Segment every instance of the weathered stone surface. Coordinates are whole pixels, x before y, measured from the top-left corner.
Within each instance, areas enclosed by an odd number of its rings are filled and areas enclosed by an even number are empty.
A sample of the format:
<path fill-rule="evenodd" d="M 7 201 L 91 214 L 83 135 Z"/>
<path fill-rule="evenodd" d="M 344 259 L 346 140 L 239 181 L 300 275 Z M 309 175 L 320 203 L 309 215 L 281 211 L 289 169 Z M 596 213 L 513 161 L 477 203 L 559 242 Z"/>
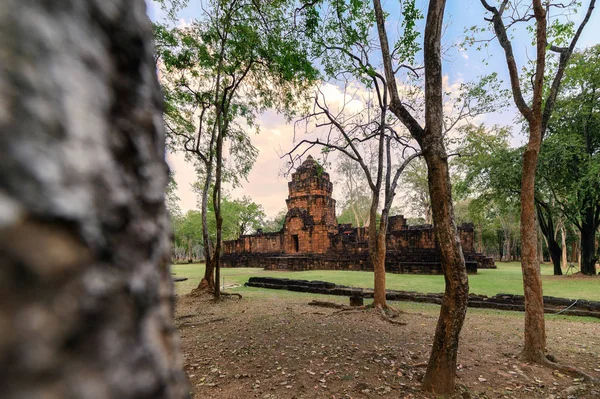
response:
<path fill-rule="evenodd" d="M 335 200 L 331 197 L 333 186 L 329 179 L 329 175 L 310 157 L 292 174 L 292 181 L 288 183 L 289 197 L 286 201 L 288 208 L 284 226 L 281 232 L 241 236 L 238 240 L 224 242 L 224 253 L 221 259 L 223 267 L 261 267 L 268 270 L 372 270 L 372 264 L 368 254 L 368 228 L 353 228 L 351 224 L 337 224 L 335 216 Z M 400 215 L 390 217 L 387 239 L 386 271 L 394 273 L 432 274 L 443 274 L 438 247 L 432 225 L 407 226 L 405 218 Z M 473 241 L 474 229 L 472 224 L 463 224 L 458 228 L 468 273 L 476 273 L 478 268 L 495 268 L 493 259 L 477 253 L 473 249 Z"/>
<path fill-rule="evenodd" d="M 172 284 L 169 268 L 169 238 L 163 191 L 167 182 L 160 98 L 151 44 L 151 30 L 143 0 L 63 0 L 59 1 L 3 0 L 0 9 L 0 365 L 0 397 L 5 398 L 180 398 L 188 395 L 172 318 Z"/>
<path fill-rule="evenodd" d="M 339 285 L 329 282 L 285 279 L 268 277 L 250 277 L 245 286 L 252 287 L 274 289 L 282 289 L 299 292 L 340 296 L 349 296 L 352 304 L 353 298 L 373 298 L 373 290 Z M 595 317 L 600 318 L 600 302 L 551 297 L 544 296 L 545 313 L 559 313 L 567 315 Z M 511 311 L 525 311 L 523 295 L 503 294 L 498 294 L 492 297 L 488 297 L 484 295 L 469 294 L 468 307 L 487 308 Z M 406 291 L 386 290 L 386 299 L 390 301 L 408 301 L 441 304 L 444 294 L 430 293 L 421 293 Z"/>

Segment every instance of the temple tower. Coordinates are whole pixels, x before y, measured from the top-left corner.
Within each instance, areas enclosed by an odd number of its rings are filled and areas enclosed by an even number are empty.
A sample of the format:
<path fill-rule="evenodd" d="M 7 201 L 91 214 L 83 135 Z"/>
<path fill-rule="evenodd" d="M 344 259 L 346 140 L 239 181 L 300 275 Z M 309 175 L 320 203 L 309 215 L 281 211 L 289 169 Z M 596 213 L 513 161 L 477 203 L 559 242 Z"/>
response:
<path fill-rule="evenodd" d="M 332 185 L 329 176 L 317 162 L 309 155 L 306 160 L 302 163 L 292 175 L 292 181 L 288 182 L 289 195 L 286 201 L 288 210 L 283 230 L 283 252 L 287 254 L 298 254 L 315 253 L 320 254 L 328 252 L 331 246 L 331 236 L 337 233 L 338 229 L 335 214 L 335 201 L 332 197 Z"/>

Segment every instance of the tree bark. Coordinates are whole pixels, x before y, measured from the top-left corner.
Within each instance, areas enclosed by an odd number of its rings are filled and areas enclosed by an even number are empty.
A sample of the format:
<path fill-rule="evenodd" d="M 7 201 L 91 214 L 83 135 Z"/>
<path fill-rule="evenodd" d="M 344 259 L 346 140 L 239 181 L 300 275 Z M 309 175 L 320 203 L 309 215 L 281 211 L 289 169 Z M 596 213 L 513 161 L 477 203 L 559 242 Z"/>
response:
<path fill-rule="evenodd" d="M 206 179 L 203 187 L 201 207 L 202 207 L 202 233 L 204 244 L 205 272 L 203 277 L 197 288 L 200 290 L 205 290 L 210 292 L 214 291 L 215 282 L 214 277 L 214 267 L 212 246 L 209 233 L 207 216 L 208 212 L 208 198 L 210 187 L 212 180 L 213 156 L 212 151 L 209 157 L 209 161 L 206 165 Z M 210 146 L 212 149 L 212 144 Z"/>
<path fill-rule="evenodd" d="M 535 69 L 532 80 L 533 85 L 531 107 L 528 106 L 522 94 L 518 69 L 512 49 L 512 44 L 505 27 L 502 15 L 508 2 L 504 1 L 499 9 L 488 4 L 487 0 L 481 0 L 482 5 L 492 16 L 493 27 L 498 40 L 504 51 L 511 83 L 511 89 L 516 106 L 529 124 L 529 139 L 523 158 L 521 189 L 521 236 L 522 244 L 521 259 L 525 296 L 525 336 L 523 353 L 524 359 L 543 364 L 548 363 L 545 354 L 546 339 L 543 309 L 543 298 L 541 278 L 537 253 L 537 238 L 535 232 L 534 190 L 535 174 L 542 138 L 551 115 L 565 68 L 579 38 L 590 17 L 595 5 L 595 0 L 590 1 L 585 17 L 576 31 L 568 47 L 562 48 L 552 46 L 552 50 L 560 53 L 557 70 L 546 98 L 543 99 L 547 44 L 547 24 L 546 5 L 540 0 L 533 0 L 532 5 L 535 22 L 535 42 L 536 46 Z"/>
<path fill-rule="evenodd" d="M 476 232 L 477 236 L 477 252 L 482 253 L 484 253 L 485 252 L 483 244 L 483 228 L 482 224 L 479 224 L 478 223 Z"/>
<path fill-rule="evenodd" d="M 536 204 L 536 208 L 538 216 L 538 222 L 540 229 L 546 240 L 550 256 L 553 263 L 554 271 L 554 275 L 562 275 L 561 260 L 562 251 L 556 239 L 556 234 L 553 217 L 549 205 L 537 200 Z"/>
<path fill-rule="evenodd" d="M 71 0 L 60 1 L 4 0 L 0 9 L 0 131 L 0 241 L 0 370 L 0 389 L 2 398 L 185 398 L 189 394 L 173 322 L 173 286 L 170 274 L 170 245 L 168 221 L 164 200 L 167 177 L 160 94 L 153 57 L 152 33 L 142 0 L 87 1 Z"/>
<path fill-rule="evenodd" d="M 595 223 L 595 217 L 594 212 L 595 206 L 588 206 L 585 211 L 580 230 L 581 234 L 581 242 L 580 246 L 581 250 L 581 264 L 580 269 L 583 274 L 590 275 L 596 275 L 596 269 L 595 265 L 598 260 L 595 249 L 595 237 L 597 229 L 597 225 Z"/>
<path fill-rule="evenodd" d="M 400 100 L 393 70 L 388 40 L 385 30 L 385 17 L 379 0 L 373 0 L 386 78 L 391 97 L 390 109 L 409 130 L 411 134 L 419 143 L 428 167 L 428 182 L 431 200 L 434 229 L 439 248 L 446 286 L 431 353 L 423 383 L 423 390 L 440 394 L 451 394 L 455 386 L 457 352 L 460 332 L 466 315 L 468 295 L 468 281 L 464 259 L 454 218 L 447 156 L 443 141 L 443 119 L 441 37 L 445 0 L 433 0 L 429 2 L 424 39 L 425 83 L 425 130 L 421 127 Z"/>
<path fill-rule="evenodd" d="M 553 269 L 554 275 L 562 275 L 561 260 L 562 255 L 563 251 L 556 241 L 557 240 L 548 241 L 548 247 L 553 265 Z M 566 256 L 565 259 L 566 261 Z"/>
<path fill-rule="evenodd" d="M 561 226 L 560 230 L 561 234 L 561 260 L 560 264 L 561 268 L 568 268 L 567 253 L 566 234 L 566 230 L 564 224 L 564 222 L 561 222 Z M 562 269 L 561 270 L 561 275 L 562 273 Z"/>
<path fill-rule="evenodd" d="M 377 229 L 376 217 L 377 215 L 377 209 L 379 202 L 379 195 L 376 193 L 372 193 L 372 202 L 370 210 L 369 235 L 369 241 L 368 239 L 371 260 L 373 264 L 374 276 L 374 295 L 373 306 L 383 309 L 387 307 L 386 296 L 386 279 L 385 268 L 386 246 L 387 217 L 381 217 L 379 229 Z"/>
<path fill-rule="evenodd" d="M 538 259 L 540 264 L 543 264 L 544 262 L 543 249 L 543 245 L 544 237 L 540 230 L 538 228 Z"/>
<path fill-rule="evenodd" d="M 537 252 L 537 234 L 535 226 L 534 186 L 537 163 L 542 138 L 541 131 L 541 119 L 533 118 L 529 123 L 530 131 L 529 140 L 523 156 L 523 167 L 521 187 L 521 261 L 523 276 L 525 304 L 525 327 L 523 355 L 525 359 L 540 362 L 545 361 L 546 334 L 545 330 L 542 283 Z"/>

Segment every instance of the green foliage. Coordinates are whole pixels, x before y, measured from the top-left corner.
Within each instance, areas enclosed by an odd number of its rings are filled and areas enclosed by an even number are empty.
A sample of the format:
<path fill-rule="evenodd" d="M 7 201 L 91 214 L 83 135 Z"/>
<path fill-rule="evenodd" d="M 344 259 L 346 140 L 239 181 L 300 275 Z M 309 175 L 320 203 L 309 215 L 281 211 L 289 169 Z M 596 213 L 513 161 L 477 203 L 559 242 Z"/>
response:
<path fill-rule="evenodd" d="M 263 232 L 267 233 L 270 232 L 280 232 L 284 225 L 287 213 L 287 209 L 281 209 L 275 217 L 265 220 L 262 227 Z"/>
<path fill-rule="evenodd" d="M 337 162 L 336 169 L 338 180 L 336 185 L 342 189 L 342 196 L 338 201 L 340 213 L 337 217 L 339 223 L 346 224 L 350 223 L 357 227 L 363 227 L 369 223 L 369 214 L 372 200 L 371 195 L 371 191 L 363 171 L 358 163 L 346 157 L 340 157 Z"/>
<path fill-rule="evenodd" d="M 170 170 L 169 173 L 169 181 L 166 189 L 165 198 L 165 203 L 167 210 L 169 214 L 172 218 L 176 217 L 181 216 L 181 209 L 179 205 L 180 200 L 176 193 L 177 187 L 177 183 L 175 179 L 175 173 Z"/>
<path fill-rule="evenodd" d="M 226 197 L 222 199 L 221 210 L 224 219 L 222 228 L 223 240 L 231 240 L 236 239 L 241 235 L 255 232 L 264 222 L 265 215 L 262 206 L 253 202 L 249 197 L 245 196 L 240 199 L 230 199 Z M 197 246 L 202 247 L 204 244 L 202 236 L 202 213 L 197 210 L 190 210 L 183 215 L 179 214 L 171 215 L 172 225 L 174 236 L 174 246 L 183 249 L 184 253 L 188 254 L 190 250 Z M 214 212 L 214 208 L 211 202 L 207 214 L 207 219 L 210 239 L 213 245 L 216 237 L 216 222 Z"/>
<path fill-rule="evenodd" d="M 510 149 L 508 139 L 511 133 L 507 127 L 493 126 L 490 130 L 483 125 L 466 125 L 460 129 L 464 137 L 459 150 L 462 156 L 454 161 L 459 177 L 454 186 L 454 192 L 459 202 L 463 220 L 474 222 L 477 234 L 486 253 L 509 256 L 508 251 L 513 252 L 515 243 L 519 242 L 519 201 L 522 149 Z"/>
<path fill-rule="evenodd" d="M 402 176 L 402 185 L 406 190 L 407 210 L 421 219 L 427 224 L 432 224 L 431 203 L 431 199 L 429 194 L 429 190 L 427 172 L 427 166 L 424 160 L 420 159 L 416 159 L 407 167 Z"/>
<path fill-rule="evenodd" d="M 575 224 L 581 226 L 587 209 L 598 209 L 595 213 L 600 214 L 600 44 L 579 53 L 574 53 L 566 70 L 554 113 L 549 123 L 546 138 L 543 143 L 538 170 L 543 187 L 558 204 L 562 212 Z"/>
<path fill-rule="evenodd" d="M 169 20 L 154 24 L 155 45 L 165 102 L 165 120 L 169 147 L 174 150 L 185 150 L 194 162 L 199 156 L 207 163 L 215 151 L 214 135 L 217 130 L 222 131 L 227 142 L 230 160 L 225 169 L 224 178 L 234 184 L 248 175 L 258 151 L 250 144 L 249 133 L 258 130 L 256 116 L 267 108 L 275 108 L 290 115 L 295 111 L 296 102 L 294 96 L 311 85 L 318 73 L 311 65 L 305 44 L 295 32 L 289 18 L 293 9 L 293 1 L 256 2 L 249 0 L 213 0 L 202 2 L 204 13 L 186 26 L 174 27 Z"/>
<path fill-rule="evenodd" d="M 407 0 L 402 3 L 402 9 L 401 13 L 403 17 L 401 22 L 401 26 L 403 33 L 393 48 L 399 63 L 407 62 L 414 65 L 416 53 L 421 50 L 418 40 L 420 33 L 416 28 L 416 22 L 424 17 L 416 5 L 416 0 Z"/>
<path fill-rule="evenodd" d="M 326 0 L 314 1 L 302 0 L 303 6 L 298 16 L 299 23 L 312 47 L 312 54 L 320 60 L 325 76 L 336 79 L 340 78 L 340 74 L 348 73 L 369 87 L 372 83 L 370 78 L 377 73 L 375 67 L 369 60 L 372 50 L 376 50 L 378 41 L 373 38 L 376 22 L 372 2 L 368 0 Z M 393 52 L 393 57 L 401 63 L 406 61 L 412 64 L 416 53 L 421 49 L 418 41 L 420 33 L 416 26 L 417 21 L 423 17 L 414 0 L 403 1 L 400 22 L 403 34 L 396 43 Z"/>
<path fill-rule="evenodd" d="M 230 199 L 225 196 L 222 198 L 221 207 L 221 211 L 223 219 L 222 232 L 223 240 L 233 240 L 238 239 L 240 235 L 252 233 L 262 226 L 265 216 L 264 211 L 262 206 L 253 202 L 249 197 L 245 196 L 240 199 Z M 207 216 L 210 238 L 214 242 L 216 238 L 216 221 L 214 213 L 214 206 L 210 203 Z"/>
<path fill-rule="evenodd" d="M 202 248 L 203 244 L 202 235 L 202 216 L 201 212 L 195 210 L 191 210 L 182 215 L 171 216 L 174 241 L 173 243 L 175 256 L 178 260 L 198 259 L 202 257 Z"/>

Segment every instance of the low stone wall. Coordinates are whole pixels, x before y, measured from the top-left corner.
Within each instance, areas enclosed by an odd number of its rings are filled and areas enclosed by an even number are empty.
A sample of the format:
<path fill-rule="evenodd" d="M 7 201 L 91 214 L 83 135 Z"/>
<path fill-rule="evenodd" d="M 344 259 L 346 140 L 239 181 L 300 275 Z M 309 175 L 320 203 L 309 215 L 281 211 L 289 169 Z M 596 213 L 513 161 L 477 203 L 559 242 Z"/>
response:
<path fill-rule="evenodd" d="M 292 255 L 288 256 L 275 253 L 263 254 L 241 253 L 223 254 L 221 260 L 221 267 L 245 267 L 262 268 L 266 270 L 289 270 L 293 271 L 324 270 L 373 271 L 373 266 L 367 253 L 353 254 L 349 256 L 334 253 L 322 255 L 315 254 L 309 255 Z M 386 257 L 386 271 L 390 273 L 407 274 L 443 274 L 439 258 L 430 253 L 422 254 L 418 253 L 390 251 Z M 477 273 L 477 261 L 466 261 L 467 272 L 473 274 Z"/>
<path fill-rule="evenodd" d="M 373 298 L 373 290 L 355 287 L 350 287 L 322 281 L 313 281 L 266 277 L 250 277 L 245 286 L 251 287 L 283 290 L 330 295 L 354 297 Z M 551 314 L 559 313 L 566 315 L 595 317 L 600 319 L 600 302 L 544 296 L 544 312 Z M 523 295 L 505 294 L 498 294 L 492 297 L 488 297 L 484 295 L 469 294 L 468 307 L 497 309 L 511 311 L 524 311 L 524 299 Z M 421 293 L 405 291 L 386 290 L 386 299 L 390 301 L 409 301 L 441 304 L 443 297 L 443 293 Z"/>

